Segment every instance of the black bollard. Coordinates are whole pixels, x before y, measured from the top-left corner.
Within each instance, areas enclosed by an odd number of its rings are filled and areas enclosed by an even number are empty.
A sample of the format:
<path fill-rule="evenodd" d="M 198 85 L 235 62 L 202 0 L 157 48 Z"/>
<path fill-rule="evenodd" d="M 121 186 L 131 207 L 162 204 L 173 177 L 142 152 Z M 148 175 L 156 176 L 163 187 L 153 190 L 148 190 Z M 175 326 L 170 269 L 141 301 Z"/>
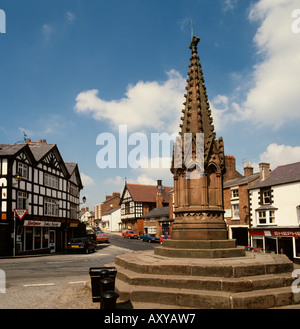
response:
<path fill-rule="evenodd" d="M 100 308 L 103 309 L 116 309 L 116 303 L 117 299 L 119 296 L 119 294 L 113 291 L 105 291 L 101 296 L 101 303 Z"/>

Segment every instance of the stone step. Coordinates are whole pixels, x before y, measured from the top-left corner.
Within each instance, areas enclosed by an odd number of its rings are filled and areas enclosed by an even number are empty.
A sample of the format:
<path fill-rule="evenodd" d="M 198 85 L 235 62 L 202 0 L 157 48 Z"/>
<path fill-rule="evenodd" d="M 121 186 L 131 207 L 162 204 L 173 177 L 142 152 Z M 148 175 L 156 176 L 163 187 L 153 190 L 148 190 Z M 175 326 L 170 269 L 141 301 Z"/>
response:
<path fill-rule="evenodd" d="M 254 276 L 250 276 L 243 278 L 233 278 L 213 277 L 197 276 L 175 275 L 163 275 L 142 273 L 138 273 L 121 267 L 117 267 L 118 278 L 123 281 L 131 285 L 140 285 L 182 289 L 187 288 L 192 289 L 216 291 L 233 292 L 240 292 L 273 288 L 289 286 L 290 288 L 292 283 L 295 279 L 291 277 L 291 273 L 273 274 Z"/>
<path fill-rule="evenodd" d="M 245 248 L 243 247 L 230 248 L 200 249 L 180 248 L 174 249 L 176 248 L 170 248 L 163 246 L 155 247 L 154 254 L 168 257 L 185 258 L 224 258 L 237 257 L 241 257 L 245 255 Z"/>
<path fill-rule="evenodd" d="M 162 305 L 174 305 L 174 308 L 218 309 L 261 309 L 282 307 L 288 305 L 294 305 L 300 303 L 300 294 L 293 294 L 291 287 L 276 288 L 236 293 L 190 289 L 186 289 L 159 287 L 140 286 L 130 285 L 116 278 L 117 291 L 120 295 L 122 299 L 127 299 L 131 301 L 134 306 L 137 303 L 157 304 L 159 309 Z"/>
<path fill-rule="evenodd" d="M 167 275 L 176 275 L 197 276 L 214 277 L 235 278 L 260 275 L 271 274 L 285 273 L 293 271 L 293 263 L 289 261 L 286 257 L 279 257 L 284 255 L 277 255 L 276 259 L 273 254 L 256 254 L 248 253 L 245 257 L 218 259 L 177 259 L 155 255 L 150 251 L 142 253 L 138 252 L 117 256 L 115 259 L 116 266 L 130 270 L 134 272 L 141 273 Z"/>

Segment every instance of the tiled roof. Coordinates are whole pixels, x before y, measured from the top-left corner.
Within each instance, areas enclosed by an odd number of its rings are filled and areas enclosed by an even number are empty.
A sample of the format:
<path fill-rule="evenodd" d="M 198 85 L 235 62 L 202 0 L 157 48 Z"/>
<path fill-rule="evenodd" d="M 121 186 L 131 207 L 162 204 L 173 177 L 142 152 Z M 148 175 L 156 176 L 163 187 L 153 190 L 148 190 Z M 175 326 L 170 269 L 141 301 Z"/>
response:
<path fill-rule="evenodd" d="M 227 188 L 230 187 L 243 185 L 248 184 L 253 181 L 259 178 L 260 177 L 260 173 L 256 173 L 246 176 L 244 176 L 228 180 L 223 183 L 223 188 Z"/>
<path fill-rule="evenodd" d="M 104 213 L 102 216 L 108 215 L 114 212 L 119 210 L 121 208 L 119 207 L 117 208 L 113 208 Z"/>
<path fill-rule="evenodd" d="M 145 215 L 145 218 L 149 218 L 154 217 L 152 218 L 161 217 L 168 217 L 169 215 L 169 206 L 165 206 L 167 207 L 155 208 Z"/>
<path fill-rule="evenodd" d="M 35 145 L 29 145 L 29 147 L 32 152 L 34 156 L 36 161 L 40 161 L 53 147 L 54 149 L 55 144 L 50 144 L 42 145 L 39 144 Z"/>
<path fill-rule="evenodd" d="M 151 202 L 155 203 L 156 202 L 156 198 L 157 192 L 161 192 L 164 198 L 163 201 L 165 203 L 169 203 L 169 192 L 174 188 L 172 187 L 163 186 L 161 190 L 155 185 L 151 185 L 131 184 L 127 184 L 126 186 L 135 202 Z"/>
<path fill-rule="evenodd" d="M 0 156 L 3 155 L 7 156 L 12 155 L 13 155 L 21 150 L 24 146 L 24 144 L 0 144 Z"/>
<path fill-rule="evenodd" d="M 274 170 L 273 170 L 267 178 L 262 181 L 261 181 L 253 186 L 252 189 L 277 185 L 296 182 L 300 182 L 300 162 L 279 166 Z"/>

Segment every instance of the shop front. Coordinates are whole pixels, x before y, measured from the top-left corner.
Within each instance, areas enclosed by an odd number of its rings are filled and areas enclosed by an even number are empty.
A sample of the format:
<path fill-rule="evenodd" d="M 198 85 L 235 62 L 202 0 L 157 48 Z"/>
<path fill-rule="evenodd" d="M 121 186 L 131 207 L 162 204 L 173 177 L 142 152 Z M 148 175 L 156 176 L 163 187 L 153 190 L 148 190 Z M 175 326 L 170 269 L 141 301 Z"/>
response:
<path fill-rule="evenodd" d="M 28 220 L 24 220 L 23 226 L 18 226 L 16 234 L 16 248 L 17 254 L 28 253 L 46 253 L 48 252 L 53 253 L 57 251 L 61 244 L 58 238 L 61 234 L 61 222 L 49 221 Z"/>
<path fill-rule="evenodd" d="M 251 246 L 257 248 L 262 248 L 266 253 L 284 254 L 288 256 L 292 260 L 300 262 L 300 228 L 267 228 L 261 229 L 249 229 L 249 233 L 251 241 Z"/>

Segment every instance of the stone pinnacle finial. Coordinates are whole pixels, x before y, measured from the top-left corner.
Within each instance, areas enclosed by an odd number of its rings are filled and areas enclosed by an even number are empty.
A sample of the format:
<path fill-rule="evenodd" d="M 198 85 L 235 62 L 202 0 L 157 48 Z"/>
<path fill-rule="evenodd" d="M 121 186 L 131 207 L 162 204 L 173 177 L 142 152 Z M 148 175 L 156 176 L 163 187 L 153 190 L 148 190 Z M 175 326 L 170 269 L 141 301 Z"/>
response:
<path fill-rule="evenodd" d="M 197 53 L 197 46 L 200 40 L 200 38 L 195 36 L 193 36 L 192 39 L 192 41 L 189 47 L 191 50 L 192 48 L 192 53 Z"/>

